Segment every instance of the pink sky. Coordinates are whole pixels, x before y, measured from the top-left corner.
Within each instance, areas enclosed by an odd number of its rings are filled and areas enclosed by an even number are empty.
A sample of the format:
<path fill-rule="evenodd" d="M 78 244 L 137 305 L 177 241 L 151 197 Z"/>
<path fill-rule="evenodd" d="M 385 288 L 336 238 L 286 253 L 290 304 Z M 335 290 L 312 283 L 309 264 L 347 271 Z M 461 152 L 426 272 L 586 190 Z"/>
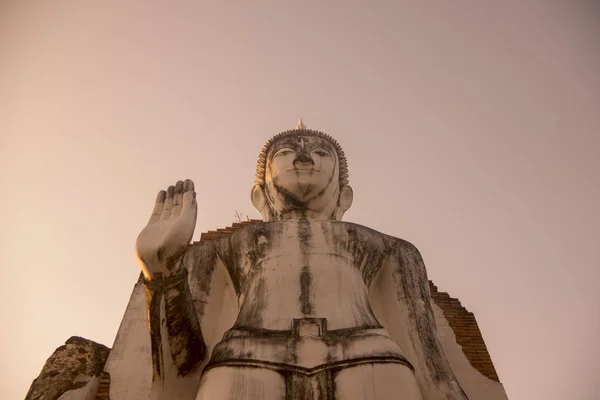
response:
<path fill-rule="evenodd" d="M 199 211 L 195 240 L 200 232 L 230 225 L 236 211 L 258 218 L 249 200 L 256 158 L 264 142 L 273 134 L 293 127 L 301 115 L 309 128 L 323 130 L 340 141 L 348 157 L 355 202 L 345 219 L 409 240 L 421 250 L 432 280 L 475 314 L 501 380 L 511 400 L 594 400 L 600 388 L 600 293 L 600 8 L 590 0 L 481 1 L 297 2 L 96 2 L 1 2 L 0 8 L 0 182 L 5 191 L 0 202 L 0 250 L 2 311 L 0 315 L 0 399 L 21 399 L 51 353 L 74 334 L 111 346 L 139 270 L 133 255 L 134 240 L 150 214 L 156 192 L 184 177 L 196 181 Z"/>

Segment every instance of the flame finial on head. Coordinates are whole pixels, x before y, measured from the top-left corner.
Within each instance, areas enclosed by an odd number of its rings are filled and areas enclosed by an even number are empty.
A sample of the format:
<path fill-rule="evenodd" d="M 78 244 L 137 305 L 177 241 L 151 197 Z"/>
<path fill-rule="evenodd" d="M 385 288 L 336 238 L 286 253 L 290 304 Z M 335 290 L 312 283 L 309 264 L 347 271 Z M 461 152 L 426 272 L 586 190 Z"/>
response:
<path fill-rule="evenodd" d="M 305 130 L 307 129 L 305 125 L 302 120 L 302 118 L 299 118 L 298 122 L 295 129 L 298 130 Z"/>

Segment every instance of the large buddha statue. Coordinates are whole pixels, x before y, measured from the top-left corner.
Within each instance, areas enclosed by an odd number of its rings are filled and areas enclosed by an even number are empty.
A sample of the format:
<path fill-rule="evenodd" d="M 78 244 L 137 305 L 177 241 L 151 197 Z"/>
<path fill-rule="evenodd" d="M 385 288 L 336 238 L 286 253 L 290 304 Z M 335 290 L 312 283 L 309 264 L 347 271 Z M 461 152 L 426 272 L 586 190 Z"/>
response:
<path fill-rule="evenodd" d="M 154 366 L 152 397 L 165 399 L 233 400 L 313 400 L 390 399 L 417 400 L 466 399 L 438 340 L 425 267 L 417 248 L 405 241 L 341 219 L 353 202 L 353 192 L 348 183 L 348 165 L 340 145 L 327 134 L 306 128 L 300 121 L 296 129 L 280 133 L 267 142 L 260 155 L 251 199 L 265 222 L 253 224 L 201 247 L 190 245 L 196 221 L 197 201 L 193 181 L 181 181 L 159 193 L 149 222 L 137 239 L 137 254 L 143 269 Z"/>

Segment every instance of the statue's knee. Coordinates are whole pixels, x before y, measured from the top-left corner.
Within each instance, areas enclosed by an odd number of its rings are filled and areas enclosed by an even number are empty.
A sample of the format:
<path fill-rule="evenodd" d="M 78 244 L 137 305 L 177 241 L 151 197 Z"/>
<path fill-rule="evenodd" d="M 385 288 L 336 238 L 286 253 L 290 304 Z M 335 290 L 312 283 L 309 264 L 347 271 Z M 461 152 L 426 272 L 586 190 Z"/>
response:
<path fill-rule="evenodd" d="M 205 372 L 202 376 L 198 394 L 195 400 L 284 400 L 286 391 L 284 378 L 278 373 L 268 369 L 249 367 L 215 367 Z"/>
<path fill-rule="evenodd" d="M 405 365 L 393 363 L 376 363 L 372 364 L 363 364 L 343 369 L 337 372 L 334 379 L 335 385 L 335 396 L 336 400 L 393 400 L 400 398 L 404 400 L 422 400 L 422 396 L 413 371 Z"/>

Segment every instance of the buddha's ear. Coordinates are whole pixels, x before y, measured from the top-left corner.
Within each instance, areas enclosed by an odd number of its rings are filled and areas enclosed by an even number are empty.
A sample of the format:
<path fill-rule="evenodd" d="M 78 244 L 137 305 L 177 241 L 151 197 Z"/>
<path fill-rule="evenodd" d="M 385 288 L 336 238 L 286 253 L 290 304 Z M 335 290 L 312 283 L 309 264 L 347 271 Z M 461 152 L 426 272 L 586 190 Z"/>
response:
<path fill-rule="evenodd" d="M 258 185 L 254 185 L 251 191 L 251 199 L 252 203 L 256 209 L 260 212 L 262 211 L 266 203 L 266 197 L 263 190 L 261 186 L 257 184 Z"/>
<path fill-rule="evenodd" d="M 252 203 L 257 210 L 262 214 L 264 215 L 263 210 L 265 209 L 266 201 L 266 197 L 263 188 L 259 185 L 257 184 L 252 188 L 251 193 L 251 199 Z"/>
<path fill-rule="evenodd" d="M 348 185 L 346 185 L 341 188 L 340 192 L 339 201 L 339 207 L 345 212 L 351 207 L 353 200 L 353 192 L 352 188 Z"/>
<path fill-rule="evenodd" d="M 351 207 L 353 200 L 353 190 L 349 185 L 345 185 L 341 187 L 339 196 L 338 205 L 337 209 L 335 214 L 336 220 L 340 220 L 345 212 Z"/>

